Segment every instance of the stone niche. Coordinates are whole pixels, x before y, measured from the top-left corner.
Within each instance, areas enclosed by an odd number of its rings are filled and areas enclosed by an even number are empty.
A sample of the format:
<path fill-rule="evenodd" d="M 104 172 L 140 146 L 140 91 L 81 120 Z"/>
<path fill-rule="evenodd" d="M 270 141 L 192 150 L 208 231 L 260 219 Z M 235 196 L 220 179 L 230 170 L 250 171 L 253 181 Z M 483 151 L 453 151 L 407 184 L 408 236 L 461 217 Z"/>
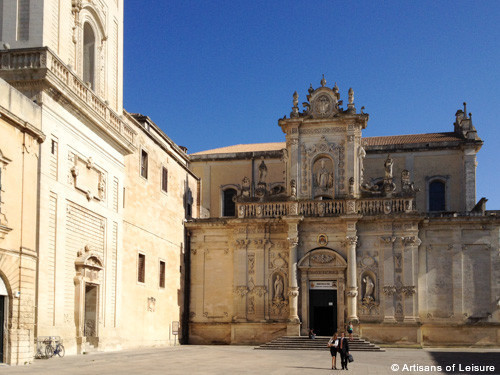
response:
<path fill-rule="evenodd" d="M 96 166 L 91 157 L 86 159 L 70 151 L 69 156 L 69 160 L 72 165 L 68 181 L 72 185 L 79 191 L 86 195 L 88 201 L 94 200 L 101 201 L 105 201 L 106 185 L 106 180 L 105 173 Z"/>
<path fill-rule="evenodd" d="M 316 159 L 313 165 L 312 170 L 313 176 L 312 174 L 314 193 L 314 199 L 321 197 L 333 198 L 334 182 L 334 170 L 333 161 L 328 157 L 324 156 Z"/>

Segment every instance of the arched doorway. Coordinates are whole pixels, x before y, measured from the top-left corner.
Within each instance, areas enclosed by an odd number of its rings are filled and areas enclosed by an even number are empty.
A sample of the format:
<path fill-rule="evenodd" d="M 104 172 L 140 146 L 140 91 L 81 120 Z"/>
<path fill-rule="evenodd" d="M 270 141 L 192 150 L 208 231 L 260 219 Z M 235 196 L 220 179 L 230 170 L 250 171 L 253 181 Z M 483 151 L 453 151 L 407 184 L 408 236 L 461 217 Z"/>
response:
<path fill-rule="evenodd" d="M 8 294 L 6 286 L 2 278 L 0 276 L 0 363 L 4 363 L 6 348 L 5 343 L 7 342 L 5 329 L 7 320 L 7 314 L 8 310 L 7 308 L 8 298 Z"/>
<path fill-rule="evenodd" d="M 347 262 L 339 252 L 325 247 L 311 250 L 303 256 L 298 263 L 301 291 L 300 305 L 301 319 L 302 323 L 301 334 L 307 334 L 309 328 L 313 328 L 316 334 L 326 336 L 331 335 L 337 330 L 341 329 L 345 324 L 344 309 L 345 274 L 347 266 Z"/>

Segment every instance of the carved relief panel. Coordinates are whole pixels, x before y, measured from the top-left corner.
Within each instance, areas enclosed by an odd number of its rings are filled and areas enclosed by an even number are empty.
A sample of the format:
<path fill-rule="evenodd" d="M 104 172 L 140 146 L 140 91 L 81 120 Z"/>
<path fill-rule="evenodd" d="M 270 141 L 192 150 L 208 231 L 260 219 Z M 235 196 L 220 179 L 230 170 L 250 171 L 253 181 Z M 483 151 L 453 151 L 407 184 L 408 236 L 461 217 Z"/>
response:
<path fill-rule="evenodd" d="M 86 195 L 88 201 L 94 200 L 101 201 L 105 201 L 106 191 L 106 173 L 96 166 L 91 157 L 86 159 L 70 151 L 68 158 L 72 166 L 70 169 L 70 173 L 68 176 L 68 183 L 73 186 L 79 191 Z"/>

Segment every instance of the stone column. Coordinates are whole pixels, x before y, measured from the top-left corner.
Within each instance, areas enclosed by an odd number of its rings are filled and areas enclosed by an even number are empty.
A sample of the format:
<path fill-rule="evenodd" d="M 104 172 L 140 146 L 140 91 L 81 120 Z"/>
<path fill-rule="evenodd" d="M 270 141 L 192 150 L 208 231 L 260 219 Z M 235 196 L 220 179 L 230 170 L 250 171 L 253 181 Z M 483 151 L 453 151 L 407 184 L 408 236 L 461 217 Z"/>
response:
<path fill-rule="evenodd" d="M 292 238 L 288 238 L 290 244 L 289 257 L 289 286 L 288 290 L 289 302 L 289 321 L 293 323 L 299 323 L 298 310 L 298 291 L 299 289 L 297 279 L 297 255 L 298 237 L 294 237 Z"/>
<path fill-rule="evenodd" d="M 300 322 L 298 314 L 298 300 L 299 290 L 297 277 L 298 247 L 299 238 L 298 237 L 298 224 L 303 218 L 294 218 L 288 221 L 288 228 L 289 254 L 288 287 L 289 309 L 289 316 L 287 328 L 287 335 L 292 336 L 300 335 Z"/>
<path fill-rule="evenodd" d="M 346 293 L 347 299 L 348 321 L 358 322 L 357 309 L 357 298 L 358 290 L 357 283 L 356 250 L 356 246 L 358 237 L 354 235 L 346 237 L 347 241 L 347 288 Z"/>

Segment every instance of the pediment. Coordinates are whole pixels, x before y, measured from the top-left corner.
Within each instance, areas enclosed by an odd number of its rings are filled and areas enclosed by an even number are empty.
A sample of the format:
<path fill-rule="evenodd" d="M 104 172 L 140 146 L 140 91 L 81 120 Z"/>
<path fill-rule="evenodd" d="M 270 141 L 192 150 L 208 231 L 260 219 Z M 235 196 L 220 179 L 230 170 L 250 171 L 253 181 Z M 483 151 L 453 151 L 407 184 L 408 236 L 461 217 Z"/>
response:
<path fill-rule="evenodd" d="M 347 263 L 343 256 L 335 250 L 326 248 L 319 248 L 321 249 L 310 250 L 298 263 L 298 268 L 306 269 L 313 268 L 347 268 Z"/>

